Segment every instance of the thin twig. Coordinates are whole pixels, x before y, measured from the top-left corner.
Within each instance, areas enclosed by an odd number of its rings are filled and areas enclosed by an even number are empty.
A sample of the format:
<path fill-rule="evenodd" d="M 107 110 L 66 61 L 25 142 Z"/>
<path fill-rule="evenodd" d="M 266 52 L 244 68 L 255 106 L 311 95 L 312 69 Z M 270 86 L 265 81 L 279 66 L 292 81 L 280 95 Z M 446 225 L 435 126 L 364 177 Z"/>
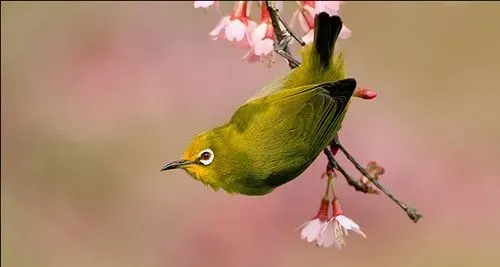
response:
<path fill-rule="evenodd" d="M 276 12 L 276 15 L 279 20 L 282 24 L 286 30 L 286 32 L 296 40 L 301 46 L 305 46 L 307 44 L 299 38 L 290 28 L 286 22 L 278 15 L 280 14 Z"/>
<path fill-rule="evenodd" d="M 336 137 L 333 142 L 342 151 L 349 161 L 351 161 L 358 171 L 359 171 L 372 183 L 403 209 L 412 220 L 416 223 L 423 216 L 414 208 L 408 207 L 405 203 L 401 201 L 391 193 L 381 184 L 366 171 L 366 169 L 361 166 L 347 151 L 340 143 Z"/>

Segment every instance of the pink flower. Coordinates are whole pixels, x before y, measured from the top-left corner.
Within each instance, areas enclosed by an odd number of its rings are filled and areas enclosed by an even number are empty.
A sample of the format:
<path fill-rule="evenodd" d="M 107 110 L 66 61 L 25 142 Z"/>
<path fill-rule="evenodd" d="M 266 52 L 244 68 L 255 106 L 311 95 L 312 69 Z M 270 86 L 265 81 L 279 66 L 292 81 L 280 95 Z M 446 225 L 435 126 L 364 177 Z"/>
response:
<path fill-rule="evenodd" d="M 336 15 L 339 16 L 339 11 L 342 1 L 315 1 L 316 5 L 315 6 L 315 10 L 316 14 L 318 14 L 322 12 L 325 12 L 332 16 Z M 352 31 L 345 26 L 345 23 L 342 27 L 341 32 L 340 30 L 339 38 L 344 39 L 346 39 L 350 37 L 352 33 Z"/>
<path fill-rule="evenodd" d="M 219 7 L 219 1 L 194 1 L 194 8 L 208 8 L 213 5 L 218 9 Z"/>
<path fill-rule="evenodd" d="M 234 11 L 231 15 L 223 17 L 216 27 L 209 33 L 213 40 L 216 40 L 223 35 L 228 41 L 234 42 L 238 45 L 244 47 L 249 47 L 249 31 L 256 27 L 256 22 L 249 20 L 250 4 L 246 1 L 236 1 Z"/>
<path fill-rule="evenodd" d="M 290 25 L 292 27 L 294 26 L 296 21 L 298 20 L 301 27 L 303 31 L 307 33 L 308 32 L 312 29 L 314 28 L 315 1 L 297 1 L 298 5 L 299 5 L 298 9 L 294 12 Z"/>
<path fill-rule="evenodd" d="M 339 15 L 338 11 L 340 7 L 341 1 L 297 1 L 299 7 L 293 16 L 291 24 L 293 25 L 296 19 L 298 20 L 302 28 L 306 34 L 301 38 L 306 44 L 311 43 L 314 39 L 314 16 L 322 12 L 326 12 L 331 16 L 335 15 Z M 352 32 L 344 24 L 339 35 L 340 39 L 346 39 L 350 37 Z"/>
<path fill-rule="evenodd" d="M 327 13 L 331 16 L 338 15 L 339 8 L 342 1 L 315 1 L 315 6 L 316 14 L 318 14 L 322 12 L 326 12 Z"/>
<path fill-rule="evenodd" d="M 328 222 L 324 223 L 319 231 L 319 234 L 317 238 L 317 242 L 319 246 L 328 247 L 334 244 L 338 249 L 342 249 L 345 245 L 345 239 L 348 235 L 348 229 L 355 232 L 366 238 L 366 235 L 361 231 L 359 226 L 352 220 L 344 215 L 339 202 L 337 198 L 332 201 L 333 211 L 333 217 Z"/>
<path fill-rule="evenodd" d="M 255 62 L 259 60 L 266 60 L 268 61 L 272 59 L 272 53 L 274 49 L 274 42 L 275 36 L 274 29 L 272 25 L 270 15 L 267 9 L 267 5 L 263 2 L 261 6 L 261 18 L 260 22 L 256 28 L 251 32 L 250 39 L 250 49 L 247 53 L 243 59 L 251 62 Z"/>
<path fill-rule="evenodd" d="M 320 234 L 320 230 L 321 230 L 328 220 L 328 214 L 329 202 L 327 199 L 323 199 L 321 203 L 320 207 L 316 216 L 302 225 L 300 234 L 301 238 L 309 243 L 317 239 Z"/>

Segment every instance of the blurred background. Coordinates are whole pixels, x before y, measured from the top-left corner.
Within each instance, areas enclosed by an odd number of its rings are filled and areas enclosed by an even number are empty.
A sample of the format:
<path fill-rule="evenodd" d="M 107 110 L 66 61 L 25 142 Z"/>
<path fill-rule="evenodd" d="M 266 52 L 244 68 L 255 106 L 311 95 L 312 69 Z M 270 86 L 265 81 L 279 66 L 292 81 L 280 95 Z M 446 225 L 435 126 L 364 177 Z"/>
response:
<path fill-rule="evenodd" d="M 348 76 L 356 77 L 360 86 L 376 90 L 379 95 L 374 101 L 354 99 L 340 135 L 345 146 L 362 164 L 374 159 L 387 169 L 380 181 L 425 216 L 415 225 L 396 205 L 383 195 L 365 195 L 355 191 L 339 178 L 338 189 L 345 214 L 358 222 L 368 238 L 350 234 L 345 250 L 321 249 L 305 243 L 294 230 L 316 213 L 325 182 L 319 179 L 327 161 L 322 154 L 302 176 L 263 197 L 230 196 L 222 191 L 214 192 L 181 171 L 159 173 L 164 164 L 181 156 L 184 148 L 198 132 L 225 123 L 237 107 L 274 78 L 288 72 L 288 67 L 280 57 L 270 69 L 261 63 L 249 64 L 241 60 L 246 51 L 232 47 L 228 41 L 212 41 L 207 34 L 221 18 L 215 9 L 193 9 L 193 2 L 44 2 L 1 2 L 1 210 L 2 266 L 12 267 L 33 266 L 180 266 L 428 266 L 500 266 L 498 251 L 500 212 L 500 119 L 498 76 L 500 72 L 500 4 L 496 2 L 393 2 L 389 3 L 349 2 L 341 7 L 342 19 L 353 32 L 351 38 L 341 41 L 339 47 L 346 55 Z M 295 3 L 285 3 L 285 17 L 288 21 L 296 7 Z M 224 15 L 232 8 L 231 3 L 222 3 L 221 11 Z M 339 158 L 345 167 L 357 175 L 344 158 Z M 259 15 L 254 4 L 253 15 Z"/>

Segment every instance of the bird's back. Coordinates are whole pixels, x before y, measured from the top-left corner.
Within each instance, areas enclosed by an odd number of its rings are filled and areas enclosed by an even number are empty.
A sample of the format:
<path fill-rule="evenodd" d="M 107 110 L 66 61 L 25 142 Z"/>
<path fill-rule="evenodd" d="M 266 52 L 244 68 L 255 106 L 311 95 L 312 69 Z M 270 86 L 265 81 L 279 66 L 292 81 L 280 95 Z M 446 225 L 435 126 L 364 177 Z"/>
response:
<path fill-rule="evenodd" d="M 322 150 L 334 137 L 344 116 L 346 106 L 354 90 L 356 82 L 352 79 L 347 79 L 340 82 L 301 87 L 275 93 L 259 98 L 244 105 L 234 114 L 229 124 L 232 132 L 230 145 L 233 151 L 246 154 L 245 159 L 252 170 L 243 170 L 236 175 L 232 175 L 233 181 L 229 181 L 228 186 L 239 187 L 228 189 L 236 191 L 246 190 L 245 194 L 263 194 L 293 179 L 303 172 L 314 160 Z"/>

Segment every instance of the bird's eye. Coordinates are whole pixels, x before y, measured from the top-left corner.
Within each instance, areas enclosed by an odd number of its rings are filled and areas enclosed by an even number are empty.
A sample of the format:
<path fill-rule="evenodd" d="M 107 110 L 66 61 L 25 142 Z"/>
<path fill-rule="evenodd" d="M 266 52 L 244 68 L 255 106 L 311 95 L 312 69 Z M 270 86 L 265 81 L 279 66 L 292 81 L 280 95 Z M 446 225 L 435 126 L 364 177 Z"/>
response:
<path fill-rule="evenodd" d="M 209 160 L 211 156 L 210 152 L 205 152 L 201 154 L 200 159 L 207 160 Z"/>
<path fill-rule="evenodd" d="M 207 165 L 211 164 L 214 158 L 214 154 L 212 150 L 210 149 L 206 149 L 202 151 L 201 151 L 199 155 L 199 160 L 202 164 Z"/>

